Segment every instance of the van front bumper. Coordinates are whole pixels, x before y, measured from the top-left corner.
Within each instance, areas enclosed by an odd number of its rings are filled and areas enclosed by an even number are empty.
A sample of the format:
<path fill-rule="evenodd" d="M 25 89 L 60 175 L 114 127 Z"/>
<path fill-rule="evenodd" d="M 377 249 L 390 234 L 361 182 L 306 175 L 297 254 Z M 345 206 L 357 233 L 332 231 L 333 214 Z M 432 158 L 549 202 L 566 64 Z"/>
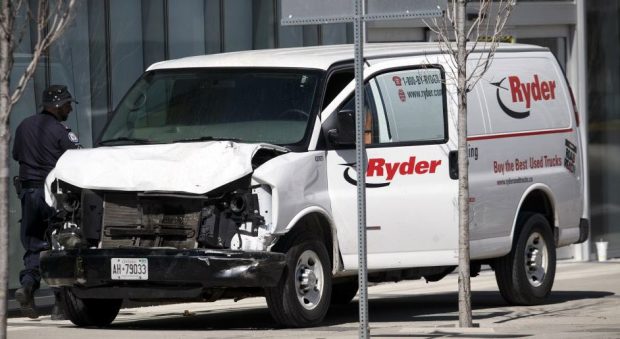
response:
<path fill-rule="evenodd" d="M 72 291 L 80 298 L 113 298 L 148 299 L 177 298 L 199 298 L 207 288 L 219 288 L 271 287 L 276 286 L 282 274 L 286 261 L 284 253 L 199 249 L 184 250 L 174 249 L 142 248 L 124 248 L 120 249 L 80 249 L 56 251 L 46 251 L 41 253 L 40 264 L 42 277 L 48 285 L 55 287 L 72 287 Z M 124 280 L 112 279 L 112 258 L 139 258 L 148 260 L 148 278 L 144 280 Z"/>

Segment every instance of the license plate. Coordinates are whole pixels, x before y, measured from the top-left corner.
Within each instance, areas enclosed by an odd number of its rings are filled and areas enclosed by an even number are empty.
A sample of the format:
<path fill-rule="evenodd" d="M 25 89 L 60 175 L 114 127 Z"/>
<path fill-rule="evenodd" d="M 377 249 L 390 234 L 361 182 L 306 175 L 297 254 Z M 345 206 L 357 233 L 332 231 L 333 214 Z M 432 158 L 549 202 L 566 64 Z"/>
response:
<path fill-rule="evenodd" d="M 111 258 L 111 280 L 148 280 L 148 258 Z"/>

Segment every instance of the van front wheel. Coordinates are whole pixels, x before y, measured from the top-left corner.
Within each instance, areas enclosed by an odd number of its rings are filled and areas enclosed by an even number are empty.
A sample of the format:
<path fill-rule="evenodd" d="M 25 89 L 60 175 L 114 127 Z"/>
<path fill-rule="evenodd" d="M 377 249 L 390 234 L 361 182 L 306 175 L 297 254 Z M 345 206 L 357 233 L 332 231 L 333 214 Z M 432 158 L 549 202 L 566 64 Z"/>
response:
<path fill-rule="evenodd" d="M 551 228 L 547 219 L 542 214 L 530 214 L 522 216 L 522 226 L 511 251 L 508 255 L 495 260 L 494 266 L 497 283 L 502 296 L 508 303 L 516 305 L 533 305 L 542 303 L 546 297 L 550 294 L 554 280 L 556 265 L 556 251 Z"/>
<path fill-rule="evenodd" d="M 118 314 L 122 304 L 123 299 L 84 299 L 76 297 L 72 292 L 70 288 L 64 287 L 61 291 L 61 298 L 66 314 L 71 322 L 76 325 L 82 327 L 104 327 L 109 325 L 115 319 Z"/>
<path fill-rule="evenodd" d="M 331 272 L 327 250 L 322 242 L 315 240 L 313 241 L 305 241 L 291 247 L 287 252 L 287 264 L 282 278 L 276 287 L 266 289 L 266 300 L 272 317 L 281 325 L 289 327 L 306 327 L 316 325 L 322 321 L 329 307 L 332 286 L 331 281 Z"/>
<path fill-rule="evenodd" d="M 359 284 L 357 278 L 355 279 L 347 280 L 342 282 L 334 283 L 332 287 L 331 305 L 345 305 L 351 302 L 352 300 L 357 294 L 359 288 Z"/>

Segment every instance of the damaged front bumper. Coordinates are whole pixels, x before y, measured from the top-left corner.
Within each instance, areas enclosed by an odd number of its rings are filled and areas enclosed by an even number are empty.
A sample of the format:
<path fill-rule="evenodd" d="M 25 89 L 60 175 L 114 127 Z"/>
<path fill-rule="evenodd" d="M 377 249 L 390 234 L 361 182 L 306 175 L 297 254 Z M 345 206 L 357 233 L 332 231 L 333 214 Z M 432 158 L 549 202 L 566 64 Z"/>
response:
<path fill-rule="evenodd" d="M 280 253 L 203 249 L 120 248 L 116 249 L 82 249 L 42 252 L 40 261 L 42 276 L 48 285 L 55 287 L 70 287 L 77 296 L 83 298 L 118 298 L 141 299 L 200 298 L 207 289 L 220 288 L 273 287 L 278 283 L 286 263 L 285 255 Z M 148 259 L 148 277 L 143 280 L 127 280 L 113 279 L 112 268 L 113 260 L 118 258 L 127 259 Z"/>

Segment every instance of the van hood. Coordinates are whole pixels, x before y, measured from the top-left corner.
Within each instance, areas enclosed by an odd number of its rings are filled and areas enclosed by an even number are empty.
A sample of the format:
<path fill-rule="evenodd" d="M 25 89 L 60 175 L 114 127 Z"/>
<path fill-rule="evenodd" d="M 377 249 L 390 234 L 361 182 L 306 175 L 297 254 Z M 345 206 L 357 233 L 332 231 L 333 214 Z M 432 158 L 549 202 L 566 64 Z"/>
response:
<path fill-rule="evenodd" d="M 196 194 L 203 194 L 242 177 L 252 173 L 252 158 L 260 148 L 274 150 L 284 153 L 289 151 L 283 147 L 267 144 L 247 144 L 228 141 L 209 141 L 209 142 L 103 147 L 91 149 L 70 150 L 64 153 L 47 179 L 48 184 L 55 178 L 81 188 L 100 190 L 133 191 L 155 191 L 184 192 Z"/>

